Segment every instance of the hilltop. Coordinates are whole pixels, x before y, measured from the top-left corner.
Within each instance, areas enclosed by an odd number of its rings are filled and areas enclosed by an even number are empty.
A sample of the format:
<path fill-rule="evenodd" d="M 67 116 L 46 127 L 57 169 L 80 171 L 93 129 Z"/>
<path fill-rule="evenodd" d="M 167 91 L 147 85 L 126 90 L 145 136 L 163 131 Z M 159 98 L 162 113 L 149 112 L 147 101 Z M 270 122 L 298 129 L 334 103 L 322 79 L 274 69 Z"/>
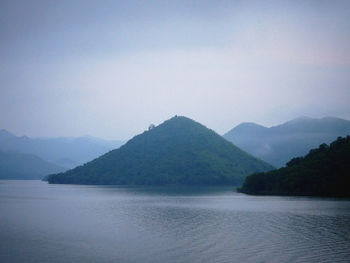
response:
<path fill-rule="evenodd" d="M 49 183 L 92 184 L 138 184 L 142 185 L 187 184 L 193 185 L 210 184 L 223 184 L 240 185 L 246 176 L 254 172 L 272 170 L 272 166 L 248 154 L 232 144 L 213 131 L 198 123 L 188 118 L 176 116 L 155 127 L 136 136 L 118 149 L 111 151 L 96 159 L 84 165 L 63 173 L 50 175 L 48 179 Z"/>

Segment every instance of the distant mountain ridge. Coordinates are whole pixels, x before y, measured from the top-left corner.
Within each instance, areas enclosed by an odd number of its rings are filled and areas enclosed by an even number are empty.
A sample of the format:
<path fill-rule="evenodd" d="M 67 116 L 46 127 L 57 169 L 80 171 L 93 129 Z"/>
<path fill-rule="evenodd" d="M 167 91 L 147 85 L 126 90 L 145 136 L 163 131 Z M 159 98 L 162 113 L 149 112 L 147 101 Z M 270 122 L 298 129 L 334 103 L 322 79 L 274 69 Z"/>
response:
<path fill-rule="evenodd" d="M 60 137 L 56 138 L 30 138 L 26 136 L 18 137 L 5 130 L 0 130 L 0 150 L 5 151 L 12 151 L 20 153 L 31 154 L 35 155 L 44 160 L 67 168 L 72 168 L 89 161 L 113 149 L 120 147 L 124 143 L 121 141 L 110 141 L 88 136 L 73 138 Z"/>
<path fill-rule="evenodd" d="M 254 123 L 242 123 L 222 136 L 242 149 L 255 156 L 277 167 L 283 167 L 291 158 L 307 154 L 310 149 L 314 148 L 323 143 L 329 143 L 341 136 L 346 136 L 350 134 L 350 121 L 333 117 L 327 117 L 319 119 L 306 117 L 300 117 L 279 125 L 268 128 Z"/>
<path fill-rule="evenodd" d="M 155 127 L 136 136 L 121 147 L 106 154 L 82 166 L 77 167 L 64 173 L 50 175 L 48 179 L 49 183 L 88 184 L 136 184 L 145 185 L 186 184 L 194 185 L 213 184 L 227 184 L 240 185 L 246 176 L 257 171 L 267 171 L 273 169 L 272 166 L 248 154 L 232 144 L 213 131 L 198 123 L 186 117 L 176 116 Z"/>
<path fill-rule="evenodd" d="M 66 169 L 62 167 L 56 165 L 43 160 L 36 156 L 31 154 L 26 154 L 14 152 L 10 152 L 0 151 L 0 179 L 20 179 L 24 180 L 37 179 L 41 179 L 45 176 L 49 174 L 54 173 L 65 171 Z"/>

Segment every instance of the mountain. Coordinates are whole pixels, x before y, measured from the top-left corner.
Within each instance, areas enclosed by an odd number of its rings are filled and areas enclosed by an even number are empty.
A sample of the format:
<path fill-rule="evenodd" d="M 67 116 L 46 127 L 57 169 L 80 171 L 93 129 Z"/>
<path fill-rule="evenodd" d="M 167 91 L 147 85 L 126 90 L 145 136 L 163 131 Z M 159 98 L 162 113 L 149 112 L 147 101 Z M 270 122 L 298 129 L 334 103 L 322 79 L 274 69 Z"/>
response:
<path fill-rule="evenodd" d="M 0 150 L 7 151 L 13 151 L 22 153 L 33 154 L 41 158 L 42 159 L 60 166 L 68 168 L 72 168 L 87 162 L 113 149 L 120 147 L 123 143 L 120 141 L 109 141 L 87 136 L 75 138 L 30 138 L 26 136 L 18 137 L 5 130 L 0 130 Z"/>
<path fill-rule="evenodd" d="M 340 137 L 329 145 L 325 144 L 320 145 L 318 149 L 313 149 L 304 157 L 293 158 L 285 167 L 265 173 L 259 173 L 253 174 L 247 177 L 242 187 L 238 190 L 243 193 L 261 195 L 298 195 L 321 196 L 346 197 L 350 197 L 350 135 L 345 138 Z"/>
<path fill-rule="evenodd" d="M 41 179 L 45 176 L 49 174 L 54 173 L 65 171 L 66 169 L 62 167 L 56 165 L 43 160 L 36 156 L 31 154 L 25 154 L 13 152 L 8 152 L 0 151 L 0 179 Z"/>
<path fill-rule="evenodd" d="M 274 168 L 270 165 L 246 153 L 211 130 L 189 118 L 176 116 L 156 127 L 150 129 L 141 134 L 136 136 L 121 147 L 106 154 L 84 165 L 63 173 L 48 176 L 49 183 L 94 184 L 138 184 L 142 185 L 187 184 L 227 184 L 240 185 L 248 174 L 258 171 L 266 171 Z"/>
<path fill-rule="evenodd" d="M 330 143 L 339 136 L 346 136 L 350 134 L 350 121 L 338 118 L 330 117 L 326 117 L 321 119 L 317 119 L 305 117 L 301 117 L 290 121 L 280 125 L 269 128 L 252 123 L 242 123 L 222 136 L 247 152 L 277 167 L 281 167 L 285 165 L 287 161 L 294 157 L 306 155 L 310 149 L 314 148 L 323 143 Z"/>

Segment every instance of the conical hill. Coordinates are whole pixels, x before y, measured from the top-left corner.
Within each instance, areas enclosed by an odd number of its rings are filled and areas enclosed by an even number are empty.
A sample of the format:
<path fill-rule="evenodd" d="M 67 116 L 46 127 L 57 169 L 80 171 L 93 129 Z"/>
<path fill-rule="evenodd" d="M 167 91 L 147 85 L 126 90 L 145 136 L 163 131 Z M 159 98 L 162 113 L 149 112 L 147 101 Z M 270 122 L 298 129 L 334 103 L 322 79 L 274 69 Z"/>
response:
<path fill-rule="evenodd" d="M 213 131 L 198 123 L 188 118 L 175 116 L 156 127 L 134 137 L 119 149 L 113 150 L 90 162 L 63 173 L 50 175 L 48 179 L 49 183 L 88 184 L 168 185 L 173 184 L 202 185 L 218 185 L 223 184 L 240 185 L 248 174 L 272 170 L 272 166 L 244 152 Z"/>

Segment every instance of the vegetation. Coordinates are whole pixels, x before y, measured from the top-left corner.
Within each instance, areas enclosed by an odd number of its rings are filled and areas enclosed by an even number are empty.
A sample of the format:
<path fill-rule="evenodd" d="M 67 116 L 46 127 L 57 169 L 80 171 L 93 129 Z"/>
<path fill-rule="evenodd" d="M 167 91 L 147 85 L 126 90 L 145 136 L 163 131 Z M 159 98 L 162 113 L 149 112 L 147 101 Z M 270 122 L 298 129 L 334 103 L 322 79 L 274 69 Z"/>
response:
<path fill-rule="evenodd" d="M 267 171 L 274 168 L 270 165 L 244 152 L 211 130 L 196 122 L 187 118 L 176 116 L 158 126 L 154 127 L 135 137 L 118 149 L 112 151 L 84 165 L 63 173 L 50 175 L 48 179 L 48 183 L 93 184 L 128 184 L 151 185 L 185 184 L 190 185 L 223 184 L 240 185 L 248 174 L 255 172 Z"/>
<path fill-rule="evenodd" d="M 238 190 L 243 193 L 259 195 L 300 195 L 323 196 L 346 197 L 350 197 L 350 137 L 348 136 L 345 138 L 340 137 L 329 145 L 325 144 L 320 145 L 318 149 L 311 150 L 305 157 L 293 158 L 285 167 L 265 173 L 256 173 L 247 177 L 242 187 Z"/>

